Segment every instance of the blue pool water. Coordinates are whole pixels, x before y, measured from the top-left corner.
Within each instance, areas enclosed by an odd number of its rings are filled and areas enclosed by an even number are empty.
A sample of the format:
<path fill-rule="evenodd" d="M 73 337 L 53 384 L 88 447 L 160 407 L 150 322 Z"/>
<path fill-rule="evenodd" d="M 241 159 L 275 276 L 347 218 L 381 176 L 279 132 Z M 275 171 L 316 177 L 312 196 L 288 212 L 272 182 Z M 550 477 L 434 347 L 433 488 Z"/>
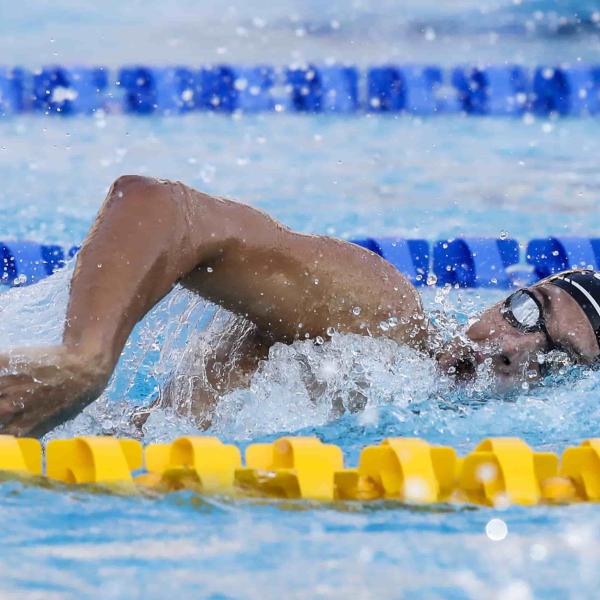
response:
<path fill-rule="evenodd" d="M 433 238 L 462 234 L 507 235 L 523 240 L 550 234 L 599 235 L 600 121 L 591 119 L 570 120 L 357 117 L 345 118 L 275 115 L 233 118 L 205 115 L 152 119 L 100 115 L 92 118 L 17 117 L 0 123 L 0 239 L 30 239 L 72 245 L 82 240 L 112 180 L 123 173 L 139 173 L 174 179 L 260 207 L 296 229 L 345 237 L 378 234 Z M 0 596 L 12 598 L 162 598 L 169 593 L 184 598 L 397 598 L 515 599 L 593 597 L 600 582 L 600 515 L 594 505 L 497 509 L 456 506 L 419 509 L 392 503 L 319 505 L 298 502 L 266 503 L 176 494 L 158 498 L 101 494 L 66 488 L 41 488 L 10 481 L 0 483 Z M 26 17 L 10 10 L 0 26 L 0 46 L 8 63 L 85 62 L 193 62 L 192 58 L 250 62 L 334 57 L 365 63 L 401 59 L 451 64 L 469 60 L 516 60 L 528 64 L 594 58 L 598 48 L 593 2 L 439 3 L 407 2 L 400 13 L 393 2 L 380 2 L 376 11 L 356 1 L 351 9 L 336 2 L 324 11 L 317 2 L 234 4 L 224 12 L 214 3 L 181 2 L 168 10 L 159 2 L 116 4 L 105 12 L 64 0 Z M 410 435 L 469 451 L 479 439 L 491 435 L 520 435 L 537 448 L 557 451 L 600 433 L 599 373 L 569 368 L 538 387 L 498 397 L 484 376 L 467 389 L 454 390 L 438 378 L 431 363 L 388 342 L 339 335 L 322 348 L 306 342 L 276 347 L 248 390 L 223 397 L 211 431 L 240 446 L 290 433 L 313 434 L 341 446 L 349 463 L 356 463 L 360 448 L 389 436 Z M 148 403 L 192 355 L 201 355 L 208 334 L 229 325 L 226 317 L 182 290 L 176 290 L 136 328 L 106 394 L 77 418 L 49 436 L 132 432 L 128 417 L 135 407 Z M 54 342 L 60 337 L 71 267 L 40 284 L 0 294 L 0 348 Z M 501 298 L 501 292 L 425 290 L 425 303 L 441 320 L 464 321 L 484 305 Z M 195 431 L 193 420 L 165 409 L 150 417 L 142 439 L 147 443 Z M 332 409 L 334 395 L 345 404 L 358 387 L 366 393 L 366 409 L 354 414 Z M 505 520 L 509 533 L 503 541 L 491 541 L 485 527 L 493 517 Z M 326 392 L 312 400 L 304 388 L 307 376 L 326 383 Z"/>

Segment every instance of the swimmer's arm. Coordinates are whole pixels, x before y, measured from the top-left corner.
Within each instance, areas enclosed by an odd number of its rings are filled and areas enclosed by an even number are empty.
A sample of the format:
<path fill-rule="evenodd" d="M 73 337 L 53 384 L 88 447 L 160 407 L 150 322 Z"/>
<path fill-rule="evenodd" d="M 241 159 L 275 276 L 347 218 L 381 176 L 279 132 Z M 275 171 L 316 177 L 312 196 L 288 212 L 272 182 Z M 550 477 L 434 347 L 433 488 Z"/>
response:
<path fill-rule="evenodd" d="M 157 302 L 171 290 L 177 280 L 197 264 L 198 257 L 190 247 L 189 230 L 181 204 L 185 201 L 180 190 L 174 191 L 174 184 L 163 184 L 153 179 L 134 176 L 124 176 L 115 181 L 78 255 L 72 280 L 62 345 L 74 352 L 82 354 L 98 365 L 99 372 L 105 377 L 111 373 L 133 327 Z"/>
<path fill-rule="evenodd" d="M 124 176 L 114 183 L 78 255 L 71 286 L 62 345 L 56 348 L 16 351 L 9 356 L 0 356 L 0 433 L 42 435 L 59 423 L 71 418 L 101 394 L 111 375 L 126 341 L 136 323 L 187 274 L 222 252 L 229 240 L 239 238 L 240 230 L 247 227 L 261 233 L 265 216 L 249 207 L 207 196 L 177 183 L 171 183 L 135 176 Z"/>
<path fill-rule="evenodd" d="M 78 255 L 72 280 L 63 341 L 65 346 L 75 352 L 85 355 L 99 365 L 105 376 L 110 375 L 135 324 L 182 279 L 226 253 L 243 236 L 252 236 L 267 245 L 272 244 L 272 220 L 261 212 L 245 205 L 203 194 L 181 184 L 136 176 L 123 176 L 114 183 L 102 208 Z"/>

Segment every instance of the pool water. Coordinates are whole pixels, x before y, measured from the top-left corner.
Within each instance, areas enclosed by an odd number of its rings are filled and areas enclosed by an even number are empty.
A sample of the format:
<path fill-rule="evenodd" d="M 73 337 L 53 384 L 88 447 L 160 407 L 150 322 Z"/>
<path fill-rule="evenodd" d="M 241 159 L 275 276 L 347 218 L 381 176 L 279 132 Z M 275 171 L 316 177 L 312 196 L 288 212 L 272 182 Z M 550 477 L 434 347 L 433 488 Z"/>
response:
<path fill-rule="evenodd" d="M 371 234 L 434 239 L 462 234 L 509 235 L 521 241 L 550 234 L 596 235 L 600 227 L 599 188 L 600 121 L 592 119 L 535 120 L 446 117 L 430 119 L 270 115 L 234 117 L 198 114 L 160 119 L 102 116 L 65 119 L 27 116 L 0 121 L 0 239 L 28 239 L 72 245 L 82 241 L 112 180 L 127 172 L 170 178 L 263 208 L 294 229 L 348 238 Z M 178 493 L 162 497 L 109 495 L 62 487 L 41 488 L 7 480 L 0 483 L 0 596 L 11 598 L 163 598 L 167 593 L 184 598 L 483 598 L 514 599 L 593 597 L 600 582 L 600 516 L 594 505 L 496 509 L 453 506 L 422 508 L 389 503 L 323 505 L 303 502 L 236 501 Z M 357 2 L 349 10 L 335 3 L 322 13 L 314 1 L 256 5 L 252 10 L 240 3 L 223 14 L 214 5 L 180 2 L 174 10 L 159 12 L 158 2 L 132 3 L 102 12 L 64 0 L 27 20 L 8 10 L 0 46 L 26 62 L 78 62 L 78 49 L 95 61 L 114 65 L 137 60 L 191 63 L 192 50 L 205 50 L 205 60 L 218 60 L 215 30 L 232 34 L 225 60 L 266 61 L 342 57 L 360 64 L 407 56 L 412 60 L 452 64 L 471 59 L 524 62 L 592 60 L 597 49 L 594 2 L 456 3 L 407 3 L 401 15 L 393 2 L 378 3 L 377 11 Z M 348 464 L 356 464 L 360 448 L 391 436 L 417 436 L 467 452 L 485 436 L 519 435 L 536 448 L 557 451 L 600 433 L 599 373 L 581 368 L 563 369 L 538 386 L 499 396 L 484 374 L 468 388 L 456 389 L 438 377 L 431 362 L 385 340 L 336 335 L 322 347 L 307 341 L 275 347 L 249 388 L 222 398 L 210 432 L 241 446 L 287 434 L 312 434 L 342 447 Z M 229 325 L 228 316 L 178 288 L 135 329 L 105 395 L 74 420 L 48 435 L 136 434 L 128 419 L 135 407 L 148 404 L 185 362 L 187 344 L 200 353 L 209 334 Z M 0 294 L 0 348 L 56 342 L 60 338 L 72 266 L 37 285 Z M 452 326 L 503 296 L 499 291 L 425 289 L 426 308 Z M 197 431 L 192 419 L 168 409 L 152 414 L 141 438 L 146 444 Z M 486 535 L 486 525 L 496 517 L 507 523 L 508 535 L 498 542 Z M 365 407 L 356 413 L 348 410 L 355 390 L 363 393 Z M 306 378 L 319 381 L 324 391 L 315 399 L 306 390 Z M 194 37 L 190 23 L 207 23 L 207 40 Z M 239 27 L 248 29 L 250 49 L 246 57 Z"/>

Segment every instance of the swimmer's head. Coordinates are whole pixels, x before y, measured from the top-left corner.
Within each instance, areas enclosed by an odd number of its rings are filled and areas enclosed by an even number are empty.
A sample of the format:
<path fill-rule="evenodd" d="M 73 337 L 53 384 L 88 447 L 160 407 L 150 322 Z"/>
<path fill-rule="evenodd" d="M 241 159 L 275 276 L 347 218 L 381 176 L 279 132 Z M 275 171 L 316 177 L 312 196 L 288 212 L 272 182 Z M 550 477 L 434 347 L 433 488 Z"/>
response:
<path fill-rule="evenodd" d="M 543 375 L 545 362 L 544 355 L 552 351 L 560 351 L 566 353 L 573 363 L 591 364 L 600 358 L 600 274 L 587 270 L 572 270 L 547 278 L 532 286 L 515 292 L 506 299 L 483 312 L 479 318 L 467 331 L 467 338 L 473 343 L 474 349 L 464 350 L 469 356 L 462 361 L 470 365 L 472 371 L 476 365 L 486 361 L 490 364 L 502 387 L 507 387 L 521 381 L 530 381 L 538 379 Z"/>

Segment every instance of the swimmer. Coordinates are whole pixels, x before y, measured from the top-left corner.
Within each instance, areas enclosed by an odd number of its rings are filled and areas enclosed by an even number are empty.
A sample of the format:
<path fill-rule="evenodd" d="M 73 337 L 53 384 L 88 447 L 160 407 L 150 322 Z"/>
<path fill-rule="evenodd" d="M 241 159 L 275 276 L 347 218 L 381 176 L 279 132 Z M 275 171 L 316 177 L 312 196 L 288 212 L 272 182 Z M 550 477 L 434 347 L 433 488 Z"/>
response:
<path fill-rule="evenodd" d="M 211 389 L 194 392 L 193 403 L 211 407 L 222 394 L 249 383 L 249 379 L 274 343 L 329 336 L 330 331 L 388 337 L 436 357 L 441 370 L 459 378 L 470 378 L 479 364 L 488 362 L 503 386 L 542 376 L 542 354 L 559 348 L 577 362 L 591 365 L 600 353 L 600 279 L 590 271 L 564 273 L 512 294 L 505 300 L 483 312 L 462 338 L 451 341 L 440 351 L 433 342 L 436 335 L 429 326 L 417 290 L 396 268 L 376 254 L 351 243 L 327 237 L 296 233 L 250 206 L 198 192 L 180 183 L 137 176 L 124 176 L 115 181 L 76 259 L 61 346 L 14 350 L 0 357 L 0 433 L 39 436 L 74 416 L 104 391 L 134 325 L 178 283 L 254 324 L 241 346 L 235 336 L 225 336 L 206 369 Z M 235 370 L 222 368 L 235 343 Z M 381 329 L 380 322 L 396 318 L 398 326 Z"/>

